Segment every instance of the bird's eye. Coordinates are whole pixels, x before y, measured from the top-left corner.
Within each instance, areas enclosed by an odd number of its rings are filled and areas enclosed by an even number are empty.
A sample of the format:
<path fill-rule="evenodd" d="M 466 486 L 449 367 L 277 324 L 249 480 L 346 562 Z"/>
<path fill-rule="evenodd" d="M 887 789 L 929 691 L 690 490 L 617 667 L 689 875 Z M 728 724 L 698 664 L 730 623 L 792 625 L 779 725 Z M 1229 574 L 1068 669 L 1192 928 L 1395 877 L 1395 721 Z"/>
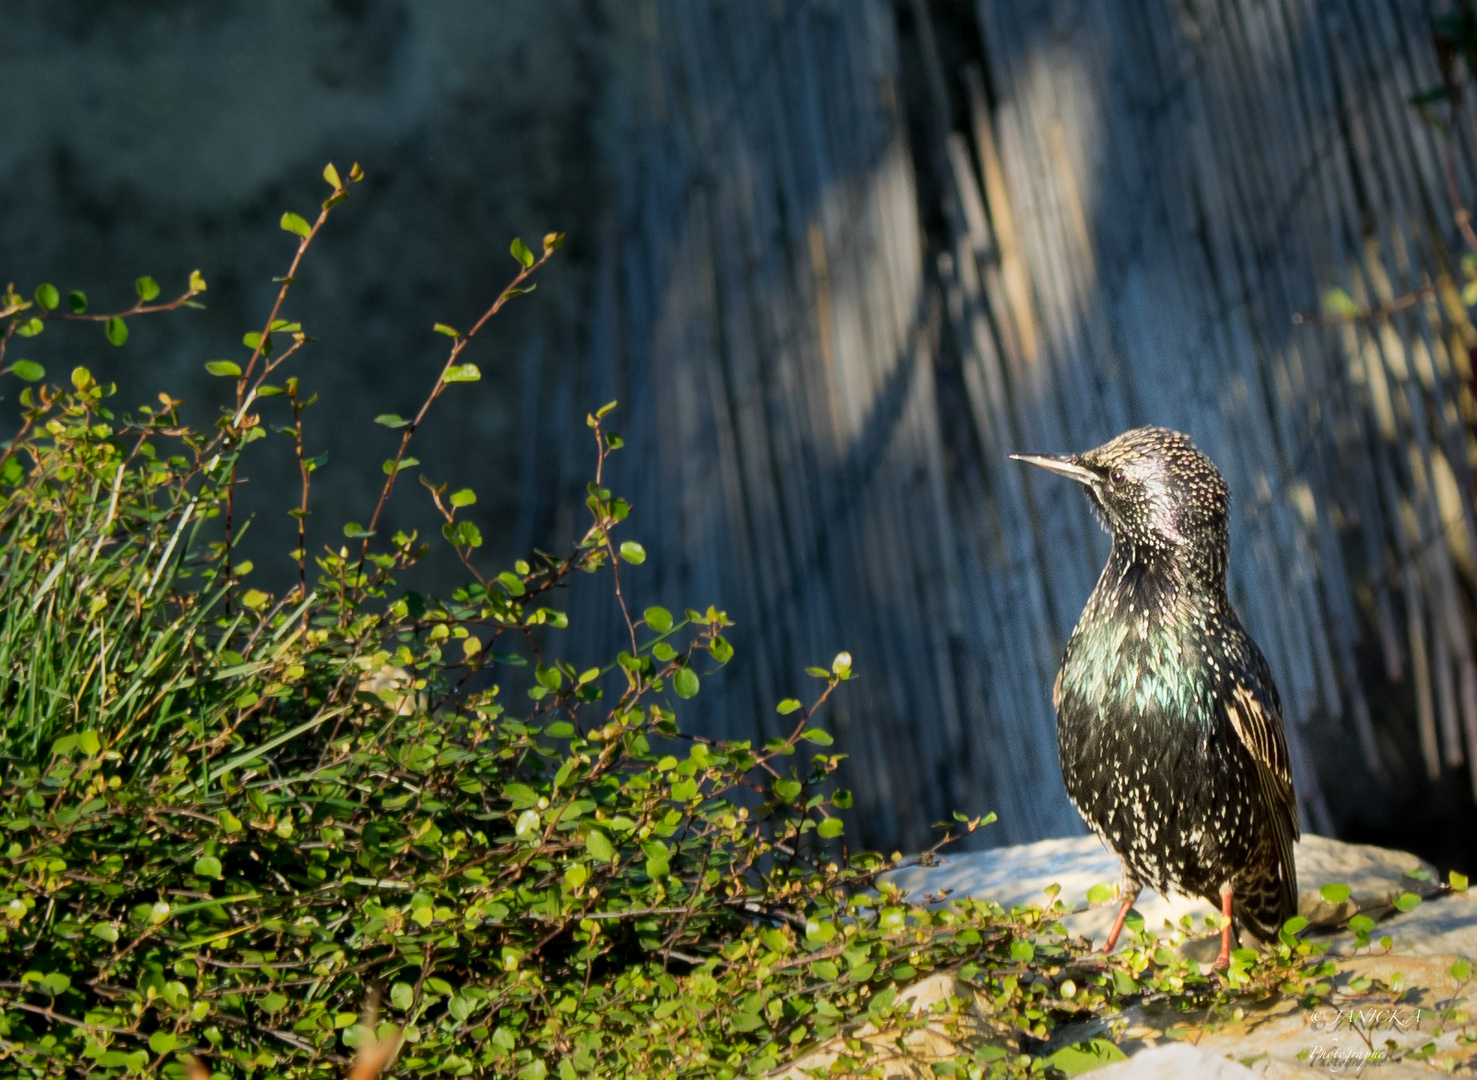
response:
<path fill-rule="evenodd" d="M 1110 479 L 1113 484 L 1121 484 L 1125 478 L 1125 474 L 1121 468 L 1115 468 L 1111 474 Z"/>

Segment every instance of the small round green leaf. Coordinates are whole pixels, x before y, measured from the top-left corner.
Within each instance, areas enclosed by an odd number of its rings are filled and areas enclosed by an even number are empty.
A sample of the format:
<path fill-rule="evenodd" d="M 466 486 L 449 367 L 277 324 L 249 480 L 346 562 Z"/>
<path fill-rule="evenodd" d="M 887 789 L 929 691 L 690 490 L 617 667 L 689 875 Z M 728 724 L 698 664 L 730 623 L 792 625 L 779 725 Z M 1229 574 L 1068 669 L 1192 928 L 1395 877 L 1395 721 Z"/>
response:
<path fill-rule="evenodd" d="M 81 314 L 86 312 L 88 303 L 87 298 L 85 293 L 79 290 L 72 290 L 68 296 L 69 306 L 74 313 Z"/>
<path fill-rule="evenodd" d="M 591 857 L 600 862 L 611 862 L 615 857 L 616 851 L 609 837 L 599 829 L 592 829 L 586 837 L 586 847 Z"/>
<path fill-rule="evenodd" d="M 1104 883 L 1098 883 L 1088 889 L 1086 897 L 1090 904 L 1104 903 L 1113 898 L 1115 891 L 1112 885 Z"/>
<path fill-rule="evenodd" d="M 689 667 L 683 667 L 677 669 L 672 678 L 673 688 L 680 698 L 689 699 L 693 697 L 699 692 L 700 682 L 698 675 Z"/>
<path fill-rule="evenodd" d="M 195 860 L 193 867 L 193 871 L 196 876 L 217 879 L 221 878 L 222 868 L 219 858 L 211 856 L 203 856 Z"/>
<path fill-rule="evenodd" d="M 13 362 L 10 370 L 19 378 L 25 381 L 35 382 L 45 378 L 45 371 L 42 365 L 26 359 L 21 359 Z"/>
<path fill-rule="evenodd" d="M 1422 898 L 1417 894 L 1409 892 L 1405 892 L 1398 897 L 1394 902 L 1394 906 L 1401 912 L 1408 912 L 1419 906 L 1422 902 Z"/>
<path fill-rule="evenodd" d="M 1360 313 L 1359 307 L 1346 290 L 1339 288 L 1334 288 L 1326 291 L 1323 297 L 1323 308 L 1326 313 L 1335 317 L 1348 318 L 1357 318 Z"/>
<path fill-rule="evenodd" d="M 793 698 L 785 698 L 776 707 L 777 712 L 782 715 L 788 715 L 802 708 L 801 702 Z"/>
<path fill-rule="evenodd" d="M 1351 890 L 1348 885 L 1339 883 L 1324 884 L 1320 889 L 1320 894 L 1326 902 L 1336 905 L 1341 903 L 1350 896 Z"/>
<path fill-rule="evenodd" d="M 643 614 L 643 619 L 649 628 L 659 634 L 663 634 L 669 631 L 673 624 L 673 617 L 667 609 L 657 606 L 646 608 Z"/>
<path fill-rule="evenodd" d="M 160 295 L 160 287 L 152 277 L 145 275 L 136 280 L 135 285 L 137 294 L 143 302 L 150 302 Z"/>
<path fill-rule="evenodd" d="M 455 508 L 462 508 L 476 504 L 477 498 L 475 492 L 471 489 L 461 489 L 450 496 L 449 500 L 451 505 Z"/>
<path fill-rule="evenodd" d="M 282 229 L 305 239 L 311 235 L 312 229 L 308 222 L 299 215 L 289 212 L 283 214 L 280 220 L 280 225 Z"/>
<path fill-rule="evenodd" d="M 54 310 L 60 305 L 60 295 L 55 286 L 48 283 L 42 283 L 36 287 L 35 292 L 36 302 L 42 309 L 48 311 Z"/>
<path fill-rule="evenodd" d="M 831 734 L 823 729 L 817 728 L 811 728 L 802 732 L 800 737 L 805 740 L 815 744 L 825 746 L 832 745 L 834 740 Z"/>
<path fill-rule="evenodd" d="M 70 977 L 60 972 L 49 972 L 40 981 L 41 987 L 51 994 L 56 995 L 64 993 L 71 987 Z"/>
<path fill-rule="evenodd" d="M 644 549 L 639 543 L 633 541 L 624 541 L 620 547 L 620 555 L 626 561 L 635 565 L 643 564 L 647 556 Z"/>
<path fill-rule="evenodd" d="M 457 523 L 455 542 L 461 546 L 480 547 L 483 543 L 479 528 L 471 521 L 462 521 Z M 405 459 L 411 464 L 416 463 L 414 459 Z M 402 467 L 406 466 L 406 462 L 402 462 Z"/>
<path fill-rule="evenodd" d="M 1061 1048 L 1044 1061 L 1069 1077 L 1089 1073 L 1108 1064 L 1126 1060 L 1126 1055 L 1115 1043 L 1103 1038 L 1096 1038 Z"/>
<path fill-rule="evenodd" d="M 833 838 L 842 834 L 845 829 L 841 818 L 826 818 L 819 822 L 817 829 L 818 835 L 824 838 Z"/>
<path fill-rule="evenodd" d="M 157 1030 L 150 1035 L 148 1043 L 151 1051 L 156 1054 L 166 1054 L 177 1048 L 180 1044 L 180 1040 L 175 1034 L 161 1030 Z"/>
<path fill-rule="evenodd" d="M 520 238 L 516 238 L 511 242 L 510 251 L 514 258 L 518 260 L 525 269 L 532 267 L 535 261 L 534 255 Z"/>
<path fill-rule="evenodd" d="M 126 343 L 129 334 L 127 326 L 122 318 L 114 316 L 106 319 L 105 330 L 107 339 L 115 346 L 121 346 Z"/>
<path fill-rule="evenodd" d="M 208 362 L 204 366 L 210 374 L 217 376 L 239 378 L 242 374 L 240 366 L 233 361 L 221 359 Z"/>
<path fill-rule="evenodd" d="M 480 369 L 474 364 L 468 363 L 449 367 L 443 375 L 443 382 L 450 383 L 472 382 L 480 380 L 481 376 Z"/>

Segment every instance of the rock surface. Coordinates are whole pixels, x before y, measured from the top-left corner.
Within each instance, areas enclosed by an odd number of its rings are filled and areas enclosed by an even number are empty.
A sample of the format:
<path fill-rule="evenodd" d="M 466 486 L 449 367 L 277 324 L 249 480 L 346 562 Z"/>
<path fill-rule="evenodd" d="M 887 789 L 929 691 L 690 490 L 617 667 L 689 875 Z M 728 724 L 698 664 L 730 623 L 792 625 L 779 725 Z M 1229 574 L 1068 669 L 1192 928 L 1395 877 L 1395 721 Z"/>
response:
<path fill-rule="evenodd" d="M 1430 893 L 1441 879 L 1435 869 L 1412 854 L 1306 835 L 1295 846 L 1301 913 L 1314 924 L 1342 922 L 1361 908 L 1380 922 L 1374 936 L 1390 935 L 1395 953 L 1414 956 L 1456 954 L 1477 958 L 1477 896 L 1452 894 L 1429 900 L 1407 914 L 1387 907 L 1402 892 Z M 883 876 L 917 902 L 934 902 L 950 896 L 993 900 L 1005 907 L 1046 902 L 1045 888 L 1060 884 L 1062 901 L 1071 907 L 1082 907 L 1092 886 L 1103 883 L 1117 885 L 1121 872 L 1117 858 L 1093 836 L 1056 839 L 990 850 L 938 856 L 935 866 L 910 866 Z M 1190 915 L 1198 925 L 1215 909 L 1200 898 L 1164 897 L 1146 888 L 1135 906 L 1151 931 Z M 1110 903 L 1068 917 L 1063 923 L 1072 933 L 1103 940 L 1112 922 L 1115 907 Z M 1326 903 L 1319 894 L 1322 884 L 1343 883 L 1351 888 L 1350 898 L 1337 906 Z M 1335 933 L 1327 942 L 1332 955 L 1349 955 L 1356 949 L 1353 936 Z"/>
<path fill-rule="evenodd" d="M 1392 954 L 1339 960 L 1334 993 L 1325 1007 L 1308 1010 L 1286 999 L 1261 1011 L 1250 1011 L 1241 1022 L 1193 1033 L 1194 1049 L 1218 1059 L 1243 1063 L 1259 1076 L 1305 1080 L 1315 1077 L 1369 1075 L 1381 1080 L 1426 1077 L 1455 1068 L 1471 1069 L 1470 1027 L 1441 1020 L 1440 1013 L 1464 1000 L 1468 984 L 1458 982 L 1448 973 L 1452 957 L 1411 957 Z M 1119 1046 L 1130 1055 L 1121 1072 L 1096 1074 L 1106 1078 L 1172 1075 L 1155 1071 L 1135 1072 L 1128 1069 L 1178 1043 L 1167 1043 L 1169 1025 L 1184 1022 L 1182 1014 L 1162 1014 L 1151 1006 L 1131 1008 L 1122 1019 L 1128 1022 Z M 1349 983 L 1362 977 L 1406 988 L 1398 1003 L 1387 993 L 1353 991 Z M 1424 1048 L 1429 1048 L 1423 1058 L 1405 1057 Z M 1201 1075 L 1187 1070 L 1183 1076 Z"/>
<path fill-rule="evenodd" d="M 941 1022 L 904 1032 L 892 1027 L 880 1028 L 868 1023 L 852 1035 L 868 1047 L 868 1067 L 880 1067 L 887 1080 L 934 1080 L 933 1063 L 950 1060 L 964 1047 L 978 1045 L 987 1039 L 988 1028 L 969 988 L 950 975 L 935 975 L 920 981 L 901 993 L 898 1000 L 909 1002 L 914 1013 L 930 1012 L 952 1000 L 961 1003 L 955 1025 L 946 1025 Z M 782 1069 L 769 1074 L 772 1080 L 808 1080 L 811 1075 L 827 1075 L 846 1048 L 841 1038 L 835 1038 L 797 1059 Z"/>
<path fill-rule="evenodd" d="M 1390 936 L 1391 947 L 1357 954 L 1354 936 L 1333 928 L 1322 937 L 1338 967 L 1324 1005 L 1311 1009 L 1288 997 L 1228 1021 L 1175 1011 L 1152 1001 L 1059 1030 L 1042 1054 L 1094 1039 L 1111 1039 L 1128 1058 L 1091 1073 L 1106 1080 L 1156 1080 L 1186 1076 L 1228 1080 L 1254 1076 L 1306 1080 L 1316 1077 L 1369 1075 L 1388 1080 L 1472 1069 L 1477 1033 L 1465 1017 L 1472 980 L 1457 980 L 1452 969 L 1457 958 L 1477 956 L 1477 900 L 1467 894 L 1438 893 L 1436 870 L 1407 853 L 1307 836 L 1296 846 L 1301 911 L 1313 922 L 1341 923 L 1359 909 L 1381 919 L 1374 937 Z M 934 866 L 908 866 L 883 876 L 916 903 L 936 904 L 967 895 L 1009 906 L 1047 902 L 1046 887 L 1057 883 L 1063 902 L 1081 908 L 1092 885 L 1117 882 L 1118 860 L 1090 837 L 1061 839 L 939 858 Z M 970 987 L 945 974 L 921 981 L 902 995 L 920 1011 L 953 1000 L 958 1026 L 933 1025 L 903 1034 L 866 1028 L 856 1034 L 878 1055 L 869 1064 L 883 1066 L 882 1074 L 902 1080 L 933 1075 L 931 1065 L 985 1038 L 987 1006 Z M 1190 915 L 1199 923 L 1213 909 L 1204 901 L 1162 897 L 1146 890 L 1136 907 L 1151 931 Z M 1111 902 L 1067 917 L 1069 931 L 1101 939 L 1112 920 Z M 833 1064 L 838 1047 L 823 1046 L 777 1074 L 791 1080 Z M 1394 911 L 1389 902 L 1407 890 L 1431 896 L 1411 912 Z M 1325 902 L 1318 889 L 1329 882 L 1349 885 L 1351 897 L 1337 906 Z"/>
<path fill-rule="evenodd" d="M 1127 1061 L 1115 1063 L 1094 1072 L 1094 1076 L 1100 1080 L 1180 1080 L 1191 1077 L 1207 1080 L 1250 1080 L 1259 1074 L 1238 1063 L 1195 1046 L 1183 1044 L 1171 1044 L 1144 1051 Z"/>

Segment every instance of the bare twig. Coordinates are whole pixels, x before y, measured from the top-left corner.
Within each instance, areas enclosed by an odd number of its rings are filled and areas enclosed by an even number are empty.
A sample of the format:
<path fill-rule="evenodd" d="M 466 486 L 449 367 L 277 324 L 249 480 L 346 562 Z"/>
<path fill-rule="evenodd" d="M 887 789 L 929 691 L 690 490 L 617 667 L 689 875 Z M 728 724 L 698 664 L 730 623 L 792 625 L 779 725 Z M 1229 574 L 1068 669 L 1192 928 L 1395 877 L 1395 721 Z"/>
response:
<path fill-rule="evenodd" d="M 334 185 L 334 191 L 321 205 L 320 213 L 305 235 L 299 234 L 299 243 L 265 324 L 257 335 L 253 351 L 236 382 L 236 404 L 229 430 L 237 436 L 252 425 L 245 411 L 255 399 L 265 377 L 304 344 L 307 338 L 300 332 L 294 334 L 294 344 L 274 362 L 265 362 L 261 374 L 253 384 L 252 379 L 258 360 L 271 355 L 271 333 L 280 328 L 278 316 L 304 256 L 335 206 L 348 197 L 348 189 L 331 163 L 325 170 L 325 178 Z M 228 473 L 223 558 L 223 573 L 227 588 L 225 613 L 230 614 L 231 561 L 234 497 L 236 470 L 234 461 Z M 356 162 L 350 171 L 350 182 L 357 182 L 364 175 Z M 290 219 L 284 216 L 284 229 Z"/>
<path fill-rule="evenodd" d="M 300 475 L 301 491 L 299 507 L 295 515 L 297 519 L 297 541 L 296 558 L 299 574 L 299 598 L 305 601 L 308 594 L 306 583 L 306 521 L 308 514 L 311 469 L 304 452 L 302 415 L 305 409 L 317 400 L 316 394 L 306 401 L 300 400 L 298 380 L 294 377 L 288 380 L 286 389 L 290 400 L 293 416 L 293 427 L 291 431 Z M 304 627 L 308 621 L 308 613 L 305 608 L 303 616 Z"/>
<path fill-rule="evenodd" d="M 432 406 L 448 384 L 446 378 L 465 349 L 491 318 L 495 316 L 510 299 L 530 290 L 523 287 L 525 282 L 545 264 L 563 243 L 563 234 L 550 234 L 545 237 L 542 255 L 534 261 L 521 265 L 518 273 L 466 334 L 458 334 L 432 389 L 412 420 L 404 426 L 400 442 L 390 463 L 387 477 L 367 527 L 355 573 L 357 581 L 367 557 L 369 541 L 375 531 L 389 497 L 392 492 L 408 445 Z"/>
<path fill-rule="evenodd" d="M 1344 315 L 1313 316 L 1295 313 L 1292 318 L 1293 324 L 1319 327 L 1368 323 L 1378 321 L 1436 296 L 1438 292 L 1438 285 L 1431 285 L 1397 298 L 1373 310 Z"/>

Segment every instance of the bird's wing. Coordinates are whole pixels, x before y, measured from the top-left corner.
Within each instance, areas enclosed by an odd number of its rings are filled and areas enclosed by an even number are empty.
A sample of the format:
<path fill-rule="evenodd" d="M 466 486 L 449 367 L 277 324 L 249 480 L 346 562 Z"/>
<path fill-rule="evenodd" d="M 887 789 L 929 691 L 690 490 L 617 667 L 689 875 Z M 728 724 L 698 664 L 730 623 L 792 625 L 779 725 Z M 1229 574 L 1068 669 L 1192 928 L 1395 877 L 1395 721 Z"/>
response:
<path fill-rule="evenodd" d="M 1279 860 L 1285 869 L 1284 880 L 1290 884 L 1295 878 L 1292 843 L 1300 834 L 1290 763 L 1279 703 L 1268 672 L 1265 678 L 1250 683 L 1239 680 L 1226 699 L 1227 712 L 1232 728 L 1255 762 L 1259 782 L 1275 833 Z"/>
<path fill-rule="evenodd" d="M 1271 782 L 1270 794 L 1278 795 L 1278 802 L 1288 802 L 1292 795 L 1292 783 L 1289 758 L 1279 712 L 1268 710 L 1253 689 L 1240 682 L 1233 689 L 1228 702 L 1228 710 L 1233 729 L 1251 754 L 1265 780 Z"/>

